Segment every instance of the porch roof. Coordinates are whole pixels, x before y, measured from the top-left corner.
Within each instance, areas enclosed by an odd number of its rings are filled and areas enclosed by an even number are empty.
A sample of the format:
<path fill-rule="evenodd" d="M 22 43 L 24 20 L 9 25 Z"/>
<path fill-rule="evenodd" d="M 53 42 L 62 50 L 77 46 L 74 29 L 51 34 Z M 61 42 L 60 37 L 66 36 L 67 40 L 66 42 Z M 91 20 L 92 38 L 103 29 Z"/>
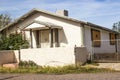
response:
<path fill-rule="evenodd" d="M 58 25 L 48 22 L 37 21 L 35 20 L 31 22 L 24 26 L 21 30 L 25 30 L 34 29 L 46 29 L 48 26 L 48 28 L 52 28 L 53 30 L 53 28 L 62 29 L 62 27 Z"/>

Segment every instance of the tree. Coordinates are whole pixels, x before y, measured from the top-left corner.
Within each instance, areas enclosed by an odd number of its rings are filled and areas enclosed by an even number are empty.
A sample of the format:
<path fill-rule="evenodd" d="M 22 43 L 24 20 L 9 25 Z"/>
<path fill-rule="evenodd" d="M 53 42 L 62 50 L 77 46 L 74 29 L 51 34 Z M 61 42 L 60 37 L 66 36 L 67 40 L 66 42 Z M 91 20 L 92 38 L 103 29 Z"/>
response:
<path fill-rule="evenodd" d="M 111 28 L 115 31 L 116 31 L 120 32 L 120 21 L 118 22 L 117 22 L 113 24 L 113 28 Z"/>
<path fill-rule="evenodd" d="M 11 21 L 12 23 L 12 19 L 9 14 L 5 13 L 7 14 L 0 14 L 0 28 L 2 28 L 9 24 Z"/>

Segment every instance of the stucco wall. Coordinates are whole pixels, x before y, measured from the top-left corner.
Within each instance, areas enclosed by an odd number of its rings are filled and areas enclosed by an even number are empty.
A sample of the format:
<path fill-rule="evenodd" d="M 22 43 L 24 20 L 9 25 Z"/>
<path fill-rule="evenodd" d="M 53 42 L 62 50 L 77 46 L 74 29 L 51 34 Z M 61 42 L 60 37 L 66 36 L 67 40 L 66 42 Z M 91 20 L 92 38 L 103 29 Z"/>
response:
<path fill-rule="evenodd" d="M 89 53 L 92 53 L 92 47 L 91 34 L 91 28 L 88 26 L 83 27 L 86 29 L 84 29 L 85 31 L 85 44 Z"/>
<path fill-rule="evenodd" d="M 91 35 L 91 28 L 88 26 L 86 26 L 85 29 L 85 36 L 86 40 L 85 38 L 86 41 L 85 41 L 87 49 L 90 51 L 88 52 L 92 52 L 92 49 L 94 53 L 115 53 L 116 51 L 115 45 L 110 45 L 110 41 L 108 40 L 110 40 L 109 35 L 110 32 L 103 30 L 95 28 L 92 29 L 96 29 L 100 31 L 101 37 L 101 46 L 99 47 L 90 47 L 92 46 Z"/>
<path fill-rule="evenodd" d="M 19 57 L 21 61 L 29 61 L 29 60 L 33 61 L 37 64 L 41 66 L 62 66 L 74 64 L 82 64 L 86 62 L 88 53 L 87 52 L 86 48 L 84 47 L 75 47 L 77 48 L 71 47 L 64 47 L 62 48 L 45 48 L 29 49 L 22 49 L 21 48 L 20 53 L 19 55 L 19 51 L 15 50 L 16 51 L 5 50 L 7 51 L 0 51 L 0 65 L 12 63 L 19 62 Z"/>
<path fill-rule="evenodd" d="M 85 47 L 75 47 L 77 48 L 71 47 L 60 47 L 62 48 L 58 47 L 60 48 L 45 48 L 29 49 L 22 49 L 21 52 L 21 60 L 23 61 L 27 61 L 31 60 L 38 64 L 38 65 L 45 66 L 49 66 L 47 65 L 52 66 L 62 66 L 74 64 L 78 63 L 76 64 L 81 64 L 85 63 L 88 57 L 88 53 Z"/>
<path fill-rule="evenodd" d="M 74 48 L 39 48 L 37 49 L 22 49 L 21 52 L 21 60 L 26 61 L 31 60 L 38 64 L 39 65 L 43 66 L 48 65 L 54 66 L 55 65 L 62 66 L 63 65 L 74 64 L 75 63 Z"/>
<path fill-rule="evenodd" d="M 18 51 L 6 50 L 2 51 L 0 51 L 0 65 L 11 63 L 19 62 L 18 61 Z"/>
<path fill-rule="evenodd" d="M 88 57 L 88 55 L 89 55 L 86 47 L 75 47 L 75 62 L 76 64 L 80 64 L 80 65 L 85 63 L 87 61 Z"/>

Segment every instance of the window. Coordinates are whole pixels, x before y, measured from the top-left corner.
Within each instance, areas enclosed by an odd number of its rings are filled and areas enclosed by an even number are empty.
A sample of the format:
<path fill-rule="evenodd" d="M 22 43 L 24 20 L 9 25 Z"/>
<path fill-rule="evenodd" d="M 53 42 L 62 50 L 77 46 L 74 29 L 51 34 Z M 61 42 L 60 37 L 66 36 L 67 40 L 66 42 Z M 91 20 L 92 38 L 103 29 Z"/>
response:
<path fill-rule="evenodd" d="M 91 29 L 91 37 L 93 44 L 94 47 L 100 47 L 101 45 L 101 38 L 100 31 L 99 30 Z"/>
<path fill-rule="evenodd" d="M 116 41 L 115 42 L 116 36 L 114 33 L 110 33 L 110 45 L 115 45 Z"/>

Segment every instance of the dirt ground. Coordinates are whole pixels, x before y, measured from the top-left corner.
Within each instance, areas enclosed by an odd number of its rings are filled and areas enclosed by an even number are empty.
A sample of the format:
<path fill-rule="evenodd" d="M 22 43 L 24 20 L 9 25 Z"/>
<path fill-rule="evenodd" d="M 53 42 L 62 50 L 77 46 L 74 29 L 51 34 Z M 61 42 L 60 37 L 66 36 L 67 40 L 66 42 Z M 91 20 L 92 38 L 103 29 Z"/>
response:
<path fill-rule="evenodd" d="M 83 73 L 79 74 L 67 74 L 61 75 L 47 74 L 0 74 L 0 80 L 120 80 L 120 73 Z"/>

